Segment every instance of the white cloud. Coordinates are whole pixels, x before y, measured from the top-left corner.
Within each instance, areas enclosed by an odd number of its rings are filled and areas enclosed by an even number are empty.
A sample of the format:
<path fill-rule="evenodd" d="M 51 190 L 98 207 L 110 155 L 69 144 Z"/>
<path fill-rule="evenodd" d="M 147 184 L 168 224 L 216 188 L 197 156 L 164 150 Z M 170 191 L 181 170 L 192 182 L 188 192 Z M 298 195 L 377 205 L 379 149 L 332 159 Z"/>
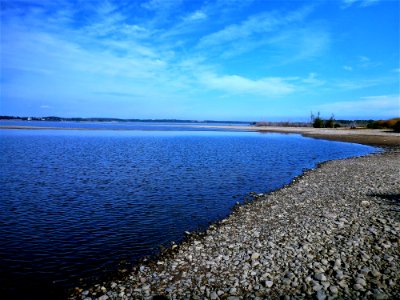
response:
<path fill-rule="evenodd" d="M 344 65 L 343 68 L 344 70 L 349 71 L 353 71 L 353 67 L 346 65 Z"/>
<path fill-rule="evenodd" d="M 318 107 L 319 110 L 327 112 L 331 112 L 338 116 L 342 116 L 355 115 L 364 116 L 370 118 L 378 118 L 382 116 L 389 117 L 398 117 L 400 113 L 400 95 L 380 95 L 378 96 L 373 96 L 361 97 L 360 99 L 349 101 L 340 101 L 322 105 Z"/>
<path fill-rule="evenodd" d="M 268 40 L 268 45 L 274 47 L 280 51 L 278 52 L 283 54 L 278 58 L 281 64 L 285 64 L 301 60 L 315 57 L 322 54 L 329 47 L 331 38 L 329 33 L 321 26 L 317 25 L 312 26 L 311 24 L 307 27 L 296 29 L 291 29 L 285 30 Z"/>
<path fill-rule="evenodd" d="M 157 10 L 161 10 L 170 9 L 179 5 L 182 3 L 182 0 L 150 0 L 148 1 L 143 3 L 141 6 L 146 9 L 155 11 Z"/>
<path fill-rule="evenodd" d="M 197 21 L 207 19 L 208 16 L 202 11 L 200 10 L 198 10 L 183 19 L 186 21 Z"/>
<path fill-rule="evenodd" d="M 267 96 L 278 96 L 291 93 L 295 91 L 295 86 L 283 78 L 273 77 L 267 77 L 256 80 L 249 79 L 238 75 L 223 75 L 219 76 L 210 72 L 206 72 L 199 75 L 199 81 L 209 88 L 219 90 L 227 93 L 240 94 L 251 94 Z"/>
<path fill-rule="evenodd" d="M 353 5 L 358 5 L 361 7 L 367 7 L 383 0 L 343 0 L 343 8 L 347 8 Z"/>
<path fill-rule="evenodd" d="M 315 86 L 320 86 L 325 84 L 325 81 L 320 79 L 318 79 L 318 74 L 314 73 L 310 73 L 307 78 L 302 79 L 302 81 L 303 83 Z"/>
<path fill-rule="evenodd" d="M 217 45 L 222 45 L 226 46 L 226 43 L 243 39 L 245 39 L 255 34 L 270 32 L 276 29 L 280 26 L 303 20 L 305 18 L 313 11 L 312 7 L 306 7 L 304 8 L 286 15 L 281 15 L 277 13 L 263 13 L 251 16 L 246 20 L 238 24 L 232 24 L 219 31 L 215 32 L 203 37 L 200 41 L 198 46 L 204 48 Z"/>

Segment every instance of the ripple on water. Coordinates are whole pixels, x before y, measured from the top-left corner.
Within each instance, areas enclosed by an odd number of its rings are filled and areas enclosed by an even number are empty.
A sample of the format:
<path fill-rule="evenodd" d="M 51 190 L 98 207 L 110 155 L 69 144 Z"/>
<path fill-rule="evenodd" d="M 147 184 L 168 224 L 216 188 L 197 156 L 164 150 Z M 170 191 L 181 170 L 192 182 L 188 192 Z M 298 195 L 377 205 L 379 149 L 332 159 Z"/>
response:
<path fill-rule="evenodd" d="M 239 200 L 251 191 L 264 192 L 273 190 L 289 182 L 305 168 L 311 168 L 321 161 L 371 153 L 372 147 L 304 138 L 298 135 L 243 133 L 183 133 L 177 134 L 149 133 L 145 134 L 97 133 L 33 133 L 5 134 L 1 136 L 0 219 L 0 255 L 2 286 L 14 289 L 36 291 L 44 288 L 72 286 L 82 277 L 98 276 L 116 266 L 118 262 L 124 260 L 131 261 L 154 252 L 161 243 L 180 240 L 185 230 L 193 230 L 226 215 L 238 199 L 231 196 L 240 195 Z"/>

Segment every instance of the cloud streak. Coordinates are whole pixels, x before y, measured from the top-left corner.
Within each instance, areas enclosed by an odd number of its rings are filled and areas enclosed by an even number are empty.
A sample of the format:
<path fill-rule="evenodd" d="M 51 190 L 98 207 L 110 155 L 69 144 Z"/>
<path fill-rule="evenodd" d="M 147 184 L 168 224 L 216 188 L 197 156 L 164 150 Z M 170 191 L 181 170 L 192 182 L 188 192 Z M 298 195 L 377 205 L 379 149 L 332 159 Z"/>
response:
<path fill-rule="evenodd" d="M 237 75 L 225 75 L 219 76 L 212 73 L 205 73 L 200 75 L 199 79 L 202 84 L 209 88 L 219 90 L 231 94 L 246 94 L 259 95 L 267 97 L 282 96 L 294 92 L 296 87 L 287 80 L 283 78 L 268 77 L 254 80 Z"/>
<path fill-rule="evenodd" d="M 379 116 L 388 117 L 386 116 L 398 117 L 400 112 L 400 95 L 380 95 L 378 96 L 371 96 L 361 97 L 360 99 L 347 101 L 340 101 L 322 105 L 318 107 L 319 110 L 327 112 L 334 113 L 338 118 L 342 117 L 353 116 L 356 114 L 362 116 L 366 118 L 377 118 L 377 113 Z"/>

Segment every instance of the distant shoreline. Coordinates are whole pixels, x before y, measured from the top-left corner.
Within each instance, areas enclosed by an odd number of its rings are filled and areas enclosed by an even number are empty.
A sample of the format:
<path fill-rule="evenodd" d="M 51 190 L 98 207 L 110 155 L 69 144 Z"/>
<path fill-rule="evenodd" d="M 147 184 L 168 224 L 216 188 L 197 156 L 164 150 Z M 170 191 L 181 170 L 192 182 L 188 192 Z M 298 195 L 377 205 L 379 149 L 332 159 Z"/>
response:
<path fill-rule="evenodd" d="M 248 131 L 285 133 L 297 133 L 307 137 L 346 142 L 350 142 L 375 146 L 400 146 L 400 134 L 386 129 L 339 129 L 323 128 L 301 127 L 287 127 L 253 126 L 197 126 L 195 127 L 212 128 L 225 128 Z"/>
<path fill-rule="evenodd" d="M 235 125 L 186 125 L 178 124 L 179 126 L 191 128 L 206 129 L 227 129 L 231 130 L 244 131 L 286 133 L 296 133 L 308 137 L 330 140 L 336 141 L 349 142 L 375 146 L 400 146 L 400 133 L 396 133 L 385 129 L 336 129 L 324 128 L 298 127 L 247 126 Z M 0 129 L 27 130 L 94 130 L 99 131 L 103 130 L 114 131 L 131 131 L 135 129 L 115 128 L 69 128 L 55 127 L 33 126 L 16 126 L 2 125 Z"/>

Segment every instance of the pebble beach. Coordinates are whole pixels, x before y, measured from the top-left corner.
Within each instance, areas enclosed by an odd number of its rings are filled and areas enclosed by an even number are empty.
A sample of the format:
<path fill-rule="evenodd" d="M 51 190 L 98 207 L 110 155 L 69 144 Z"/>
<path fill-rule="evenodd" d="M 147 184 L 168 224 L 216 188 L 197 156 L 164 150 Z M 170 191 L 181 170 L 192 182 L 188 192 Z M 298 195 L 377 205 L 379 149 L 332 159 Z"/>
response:
<path fill-rule="evenodd" d="M 212 225 L 202 234 L 189 233 L 186 241 L 178 245 L 174 245 L 157 258 L 138 265 L 117 280 L 95 284 L 90 287 L 76 288 L 70 299 L 225 299 L 301 299 L 305 298 L 326 299 L 400 299 L 400 205 L 400 147 L 389 147 L 384 152 L 363 157 L 327 162 L 295 179 L 291 184 L 269 194 L 258 194 L 251 203 L 236 207 L 226 219 Z"/>

